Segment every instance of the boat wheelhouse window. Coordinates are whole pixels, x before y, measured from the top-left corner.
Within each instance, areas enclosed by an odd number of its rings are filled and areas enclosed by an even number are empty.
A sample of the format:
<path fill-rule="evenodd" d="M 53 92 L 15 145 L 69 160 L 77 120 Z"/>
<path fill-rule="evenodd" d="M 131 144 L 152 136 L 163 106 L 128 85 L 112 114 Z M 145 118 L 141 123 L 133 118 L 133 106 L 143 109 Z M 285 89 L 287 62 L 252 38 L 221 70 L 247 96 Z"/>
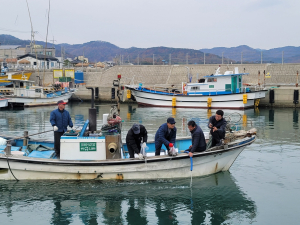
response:
<path fill-rule="evenodd" d="M 225 84 L 225 91 L 228 92 L 228 91 L 231 92 L 231 84 Z"/>
<path fill-rule="evenodd" d="M 207 82 L 217 82 L 217 78 L 207 78 Z"/>
<path fill-rule="evenodd" d="M 41 89 L 35 89 L 35 93 L 41 93 Z"/>
<path fill-rule="evenodd" d="M 202 78 L 198 80 L 198 83 L 205 83 L 205 79 Z"/>
<path fill-rule="evenodd" d="M 32 63 L 35 65 L 37 65 L 37 62 Z"/>

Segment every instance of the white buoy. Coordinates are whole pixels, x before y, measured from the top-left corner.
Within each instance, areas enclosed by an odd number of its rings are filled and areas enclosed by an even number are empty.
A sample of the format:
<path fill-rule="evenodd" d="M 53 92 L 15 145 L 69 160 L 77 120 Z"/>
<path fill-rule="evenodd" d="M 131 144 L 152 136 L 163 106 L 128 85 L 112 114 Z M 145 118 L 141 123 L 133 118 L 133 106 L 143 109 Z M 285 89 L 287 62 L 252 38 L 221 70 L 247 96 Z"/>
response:
<path fill-rule="evenodd" d="M 103 114 L 103 124 L 107 124 L 107 119 L 109 114 Z"/>

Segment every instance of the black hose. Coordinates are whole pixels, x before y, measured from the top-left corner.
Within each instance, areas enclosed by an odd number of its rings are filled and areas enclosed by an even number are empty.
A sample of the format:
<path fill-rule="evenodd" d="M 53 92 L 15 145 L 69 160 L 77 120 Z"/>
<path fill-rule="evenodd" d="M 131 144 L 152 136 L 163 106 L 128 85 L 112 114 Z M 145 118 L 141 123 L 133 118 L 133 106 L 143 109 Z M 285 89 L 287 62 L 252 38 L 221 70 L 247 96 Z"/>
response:
<path fill-rule="evenodd" d="M 7 156 L 6 155 L 7 161 L 7 162 L 9 169 L 11 173 L 17 182 L 18 181 L 19 181 L 15 176 L 12 171 L 10 167 L 9 161 Z"/>

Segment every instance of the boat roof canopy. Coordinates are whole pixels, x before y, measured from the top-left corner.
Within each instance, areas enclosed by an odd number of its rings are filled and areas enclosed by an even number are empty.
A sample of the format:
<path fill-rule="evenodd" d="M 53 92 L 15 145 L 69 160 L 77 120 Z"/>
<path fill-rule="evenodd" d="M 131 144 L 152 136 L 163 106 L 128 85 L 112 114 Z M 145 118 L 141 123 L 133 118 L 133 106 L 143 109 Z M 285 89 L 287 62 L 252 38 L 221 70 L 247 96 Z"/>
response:
<path fill-rule="evenodd" d="M 227 74 L 213 75 L 214 74 L 210 75 L 204 76 L 205 78 L 214 77 L 218 77 L 233 76 L 248 75 L 250 74 L 248 73 L 239 73 L 237 74 Z"/>

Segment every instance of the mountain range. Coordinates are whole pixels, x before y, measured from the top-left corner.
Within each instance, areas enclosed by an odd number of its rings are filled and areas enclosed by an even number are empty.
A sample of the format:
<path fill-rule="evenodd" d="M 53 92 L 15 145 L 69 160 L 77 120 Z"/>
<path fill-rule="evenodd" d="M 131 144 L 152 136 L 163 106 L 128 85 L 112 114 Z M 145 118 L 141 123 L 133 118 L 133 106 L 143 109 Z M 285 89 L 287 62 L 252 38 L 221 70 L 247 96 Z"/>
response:
<path fill-rule="evenodd" d="M 263 63 L 282 63 L 282 51 L 284 58 L 284 63 L 300 63 L 300 47 L 291 46 L 276 48 L 268 50 L 255 49 L 245 45 L 229 48 L 219 47 L 208 49 L 202 49 L 198 50 L 182 48 L 157 47 L 147 48 L 138 48 L 134 47 L 128 48 L 121 48 L 108 42 L 102 41 L 91 41 L 83 44 L 69 44 L 65 43 L 61 44 L 56 44 L 48 43 L 47 47 L 55 47 L 57 57 L 61 56 L 61 50 L 64 49 L 65 57 L 73 58 L 80 55 L 83 55 L 88 58 L 90 62 L 103 61 L 112 61 L 137 64 L 149 65 L 153 64 L 153 58 L 156 65 L 159 64 L 168 64 L 170 59 L 172 64 L 184 64 L 188 61 L 189 64 L 203 64 L 205 59 L 205 64 L 218 64 L 222 63 L 222 52 L 224 57 L 223 60 L 224 63 L 241 63 L 241 55 L 243 55 L 243 63 L 261 63 L 261 53 Z M 3 45 L 20 45 L 23 47 L 30 44 L 30 40 L 22 40 L 10 35 L 2 34 L 0 36 L 0 43 Z M 42 41 L 35 41 L 36 45 L 45 45 L 46 43 Z"/>
<path fill-rule="evenodd" d="M 217 47 L 209 49 L 200 49 L 200 51 L 207 53 L 216 54 L 214 55 L 222 56 L 222 52 L 224 57 L 232 59 L 239 63 L 241 62 L 241 57 L 243 57 L 243 62 L 260 63 L 262 58 L 263 63 L 282 63 L 282 55 L 284 63 L 300 63 L 300 47 L 289 46 L 277 48 L 269 49 L 271 50 L 255 49 L 245 45 L 234 47 L 229 48 L 221 47 Z M 223 63 L 227 63 L 226 59 Z"/>

